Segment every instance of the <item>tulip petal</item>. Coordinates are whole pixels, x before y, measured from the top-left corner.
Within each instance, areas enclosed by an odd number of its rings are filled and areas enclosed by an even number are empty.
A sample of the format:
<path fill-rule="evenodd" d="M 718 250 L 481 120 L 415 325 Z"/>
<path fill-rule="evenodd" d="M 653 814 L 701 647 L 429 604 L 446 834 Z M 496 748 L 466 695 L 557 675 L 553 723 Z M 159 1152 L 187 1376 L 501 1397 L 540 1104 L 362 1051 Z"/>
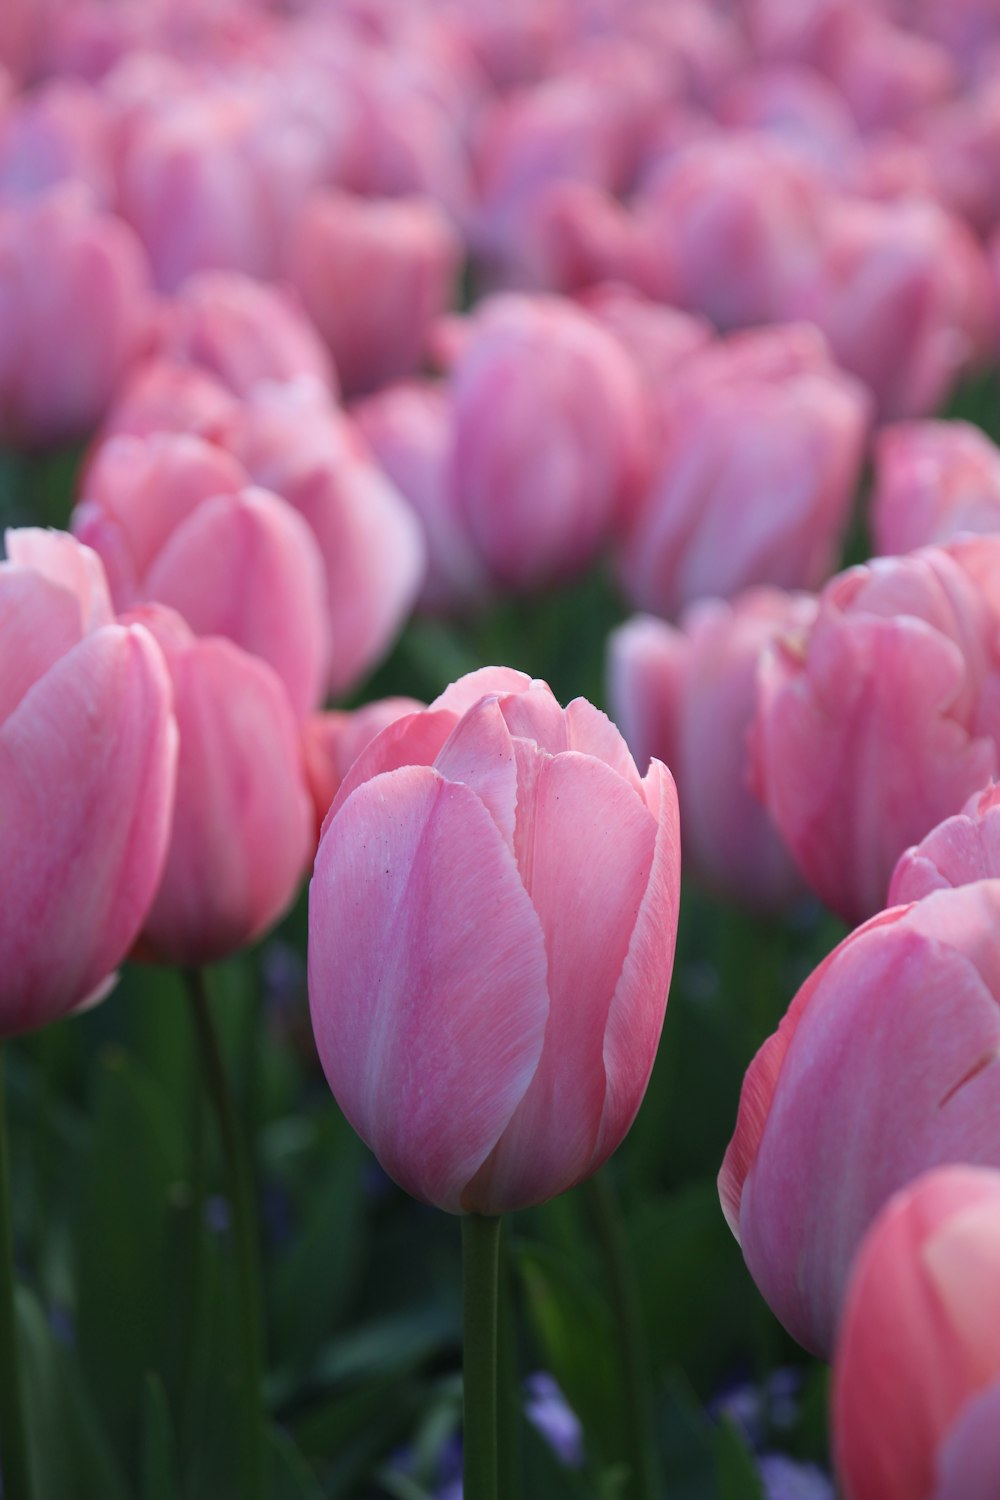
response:
<path fill-rule="evenodd" d="M 13 564 L 0 565 L 0 639 L 3 643 L 3 670 L 0 674 L 0 726 L 8 718 L 34 683 L 81 639 L 80 611 L 75 597 L 59 586 L 38 574 Z"/>
<path fill-rule="evenodd" d="M 653 759 L 643 789 L 657 824 L 652 866 L 620 978 L 611 1003 L 604 1039 L 604 1059 L 607 1087 L 599 1132 L 589 1170 L 594 1171 L 616 1148 L 630 1127 L 646 1090 L 661 1033 L 674 958 L 680 899 L 681 849 L 677 792 L 668 769 Z"/>
<path fill-rule="evenodd" d="M 447 687 L 441 695 L 429 706 L 433 709 L 445 709 L 457 715 L 463 713 L 487 696 L 500 696 L 524 693 L 532 686 L 532 679 L 526 674 L 515 669 L 504 667 L 487 666 L 468 673 Z"/>
<path fill-rule="evenodd" d="M 938 1480 L 930 1500 L 996 1500 L 1000 1470 L 1000 1378 L 968 1401 L 951 1427 L 938 1454 Z"/>
<path fill-rule="evenodd" d="M 514 746 L 497 699 L 488 697 L 464 714 L 434 761 L 434 767 L 447 780 L 464 784 L 477 793 L 490 813 L 510 850 L 514 851 L 515 813 L 518 791 L 518 781 Z"/>
<path fill-rule="evenodd" d="M 329 822 L 319 850 L 310 895 L 309 985 L 314 1028 L 327 1079 L 345 1114 L 392 1176 L 417 1197 L 458 1213 L 464 1186 L 494 1146 L 528 1087 L 538 1064 L 548 1011 L 545 945 L 539 922 L 495 824 L 474 791 L 443 780 L 434 769 L 410 766 L 363 783 Z"/>
<path fill-rule="evenodd" d="M 96 554 L 67 533 L 39 528 L 21 528 L 7 531 L 5 538 L 7 554 L 11 562 L 43 576 L 66 591 L 77 601 L 82 633 L 87 633 L 113 622 L 114 612 L 103 567 Z"/>
<path fill-rule="evenodd" d="M 4 977 L 0 1031 L 7 1036 L 48 1022 L 82 1002 L 126 955 L 145 917 L 162 869 L 173 801 L 176 730 L 170 711 L 170 686 L 161 655 L 144 629 L 110 626 L 90 634 L 35 684 L 0 730 L 0 857 L 4 870 L 4 904 L 0 926 L 0 970 Z"/>
<path fill-rule="evenodd" d="M 491 1157 L 463 1197 L 463 1207 L 494 1213 L 545 1200 L 582 1178 L 594 1151 L 606 1098 L 604 1040 L 609 1010 L 619 983 L 653 864 L 656 824 L 647 805 L 622 778 L 603 763 L 572 751 L 553 758 L 541 754 L 534 796 L 534 836 L 521 852 L 521 874 L 545 932 L 551 1003 L 543 1053 L 533 1081 Z"/>
<path fill-rule="evenodd" d="M 618 727 L 606 714 L 581 697 L 571 701 L 565 711 L 568 748 L 592 756 L 608 765 L 633 787 L 637 795 L 643 796 L 642 782 L 634 760 Z"/>
<path fill-rule="evenodd" d="M 323 824 L 324 833 L 332 817 L 360 785 L 377 775 L 412 765 L 431 766 L 456 726 L 456 716 L 448 711 L 430 709 L 405 716 L 389 725 L 373 738 L 356 759 L 345 776 Z"/>

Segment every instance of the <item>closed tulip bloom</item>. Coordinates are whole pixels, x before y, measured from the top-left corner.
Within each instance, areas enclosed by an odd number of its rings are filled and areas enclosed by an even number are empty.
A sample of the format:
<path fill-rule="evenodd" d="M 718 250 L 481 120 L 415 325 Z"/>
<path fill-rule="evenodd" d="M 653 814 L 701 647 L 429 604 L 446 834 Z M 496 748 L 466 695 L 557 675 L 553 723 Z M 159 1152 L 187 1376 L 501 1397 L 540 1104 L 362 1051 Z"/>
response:
<path fill-rule="evenodd" d="M 309 527 L 289 504 L 270 492 L 250 486 L 244 470 L 231 455 L 191 435 L 162 433 L 149 438 L 117 437 L 102 445 L 93 455 L 73 522 L 75 533 L 105 558 L 119 609 L 153 600 L 177 610 L 198 635 L 223 635 L 273 665 L 284 683 L 295 711 L 301 716 L 315 708 L 324 698 L 331 649 L 329 613 L 321 555 Z"/>
<path fill-rule="evenodd" d="M 416 371 L 424 357 L 432 325 L 449 307 L 461 257 L 461 244 L 446 215 L 428 198 L 370 200 L 330 190 L 312 194 L 296 223 L 287 271 L 306 309 L 329 346 L 346 394 L 358 395 Z"/>
<path fill-rule="evenodd" d="M 160 352 L 169 359 L 192 363 L 210 372 L 239 397 L 247 396 L 261 382 L 290 380 L 307 375 L 326 385 L 336 395 L 336 376 L 326 349 L 295 297 L 281 288 L 264 284 L 236 271 L 205 271 L 186 280 L 165 309 L 159 341 Z"/>
<path fill-rule="evenodd" d="M 102 438 L 117 435 L 148 436 L 160 433 L 188 433 L 213 441 L 221 441 L 239 412 L 239 402 L 218 379 L 198 367 L 155 357 L 138 361 L 123 383 L 101 429 Z"/>
<path fill-rule="evenodd" d="M 151 332 L 153 307 L 144 254 L 134 235 L 122 221 L 94 210 L 83 187 L 69 185 L 0 211 L 0 440 L 34 445 L 49 444 L 85 437 L 101 420 L 130 364 L 142 352 Z"/>
<path fill-rule="evenodd" d="M 896 424 L 882 431 L 875 446 L 875 483 L 871 501 L 872 529 L 877 553 L 892 555 L 905 553 L 930 544 L 946 543 L 964 532 L 988 533 L 1000 530 L 1000 451 L 981 429 L 962 421 L 928 421 Z"/>
<path fill-rule="evenodd" d="M 805 625 L 815 608 L 811 598 L 761 589 L 739 596 L 730 604 L 711 599 L 686 610 L 679 630 L 653 617 L 636 617 L 612 633 L 609 642 L 609 689 L 612 711 L 639 766 L 655 756 L 671 766 L 678 783 L 685 853 L 690 869 L 708 886 L 753 909 L 779 912 L 804 891 L 804 881 L 768 814 L 752 792 L 748 735 L 756 703 L 756 668 L 762 652 L 780 632 Z"/>
<path fill-rule="evenodd" d="M 650 483 L 626 525 L 620 552 L 620 573 L 628 599 L 636 607 L 669 617 L 702 596 L 730 597 L 749 586 L 767 584 L 786 589 L 816 589 L 838 564 L 861 469 L 870 406 L 860 385 L 833 366 L 820 336 L 811 328 L 794 327 L 741 334 L 686 359 L 681 376 L 662 393 Z"/>
<path fill-rule="evenodd" d="M 179 736 L 176 805 L 163 875 L 141 935 L 140 954 L 155 961 L 188 966 L 211 962 L 238 951 L 266 931 L 292 903 L 308 860 L 314 834 L 312 805 L 305 778 L 298 722 L 281 681 L 268 665 L 223 638 L 197 638 L 174 612 L 152 604 L 133 612 L 156 637 L 170 671 Z"/>
<path fill-rule="evenodd" d="M 993 288 L 985 254 L 968 227 L 931 201 L 910 198 L 892 202 L 867 202 L 857 199 L 838 200 L 827 207 L 822 245 L 810 271 L 787 289 L 786 314 L 813 320 L 825 333 L 837 362 L 865 382 L 874 395 L 882 420 L 928 416 L 943 402 L 961 373 L 990 357 L 995 313 Z"/>
<path fill-rule="evenodd" d="M 302 725 L 303 750 L 306 774 L 316 813 L 316 827 L 320 830 L 335 796 L 354 761 L 376 735 L 397 720 L 421 710 L 425 705 L 413 698 L 391 697 L 369 703 L 354 711 L 330 711 L 311 715 Z"/>
<path fill-rule="evenodd" d="M 33 197 L 60 183 L 74 180 L 87 186 L 94 203 L 105 209 L 113 206 L 114 182 L 111 149 L 111 125 L 107 106 L 98 91 L 73 80 L 56 80 L 29 94 L 22 95 L 6 112 L 0 124 L 0 196 L 15 198 Z"/>
<path fill-rule="evenodd" d="M 346 777 L 326 821 L 310 893 L 309 985 L 314 1029 L 327 1078 L 344 1112 L 391 1176 L 415 1196 L 452 1212 L 500 1213 L 547 1200 L 592 1173 L 621 1142 L 641 1102 L 659 1039 L 672 964 L 679 888 L 677 809 L 672 777 L 656 760 L 642 780 L 615 726 L 581 698 L 562 710 L 544 685 L 504 668 L 486 668 L 454 684 L 425 712 L 397 721 L 369 745 Z"/>
<path fill-rule="evenodd" d="M 104 991 L 137 935 L 155 893 L 164 862 L 173 804 L 177 741 L 170 682 L 161 654 L 147 630 L 116 623 L 99 561 L 93 553 L 62 534 L 25 530 L 6 533 L 8 561 L 0 564 L 0 845 L 3 885 L 0 920 L 0 1036 L 13 1035 L 51 1022 Z"/>
<path fill-rule="evenodd" d="M 327 393 L 313 382 L 302 381 L 261 387 L 240 408 L 225 441 L 256 482 L 282 496 L 306 520 L 320 549 L 326 577 L 332 641 L 329 686 L 335 695 L 352 687 L 385 654 L 416 600 L 427 562 L 420 524 L 406 502 L 372 458 L 352 420 L 331 404 Z"/>
<path fill-rule="evenodd" d="M 852 1263 L 863 1236 L 888 1198 L 923 1172 L 951 1161 L 1000 1167 L 1000 961 L 1000 881 L 991 880 L 933 893 L 917 903 L 884 911 L 851 934 L 804 982 L 776 1033 L 763 1044 L 744 1079 L 736 1128 L 718 1179 L 723 1209 L 758 1288 L 784 1326 L 806 1348 L 827 1359 L 831 1354 Z"/>
<path fill-rule="evenodd" d="M 457 504 L 476 549 L 493 578 L 505 588 L 533 589 L 573 575 L 587 565 L 635 498 L 647 458 L 648 429 L 638 373 L 619 343 L 586 314 L 559 298 L 507 295 L 489 299 L 478 308 L 450 379 L 455 423 L 452 476 Z"/>
<path fill-rule="evenodd" d="M 579 300 L 588 312 L 621 342 L 634 361 L 654 403 L 658 408 L 666 387 L 686 364 L 688 358 L 711 342 L 712 330 L 707 321 L 650 299 L 632 286 L 610 282 L 593 286 L 582 293 Z"/>
<path fill-rule="evenodd" d="M 954 1164 L 929 1173 L 891 1199 L 862 1242 L 853 1271 L 837 1344 L 832 1401 L 833 1436 L 839 1475 L 847 1500 L 993 1500 L 1000 1466 L 1000 1172 Z"/>
<path fill-rule="evenodd" d="M 996 597 L 1000 541 L 981 538 L 850 569 L 826 586 L 812 628 L 780 638 L 762 662 L 753 744 L 756 784 L 789 848 L 820 898 L 848 922 L 857 922 L 884 907 L 890 876 L 901 853 L 961 806 L 997 772 L 1000 737 L 1000 649 L 997 638 Z"/>
<path fill-rule="evenodd" d="M 945 820 L 929 832 L 924 839 L 904 852 L 894 870 L 888 896 L 888 904 L 893 905 L 920 899 L 934 890 L 969 884 L 985 878 L 1000 878 L 1000 784 L 993 783 L 971 797 L 961 813 Z"/>
<path fill-rule="evenodd" d="M 814 171 L 783 146 L 755 133 L 718 132 L 681 148 L 665 163 L 638 203 L 663 264 L 661 291 L 665 301 L 706 316 L 722 330 L 782 320 L 786 315 L 786 289 L 814 260 L 820 240 L 823 192 Z"/>

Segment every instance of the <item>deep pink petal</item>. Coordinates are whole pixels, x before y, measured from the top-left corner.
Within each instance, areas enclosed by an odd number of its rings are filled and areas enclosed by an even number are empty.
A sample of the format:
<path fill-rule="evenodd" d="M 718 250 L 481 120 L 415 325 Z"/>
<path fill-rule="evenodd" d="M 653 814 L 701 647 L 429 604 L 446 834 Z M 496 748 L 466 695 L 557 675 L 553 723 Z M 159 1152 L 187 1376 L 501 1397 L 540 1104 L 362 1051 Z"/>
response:
<path fill-rule="evenodd" d="M 424 767 L 405 767 L 361 785 L 328 824 L 318 855 L 310 895 L 309 981 L 314 1030 L 328 1081 L 346 1115 L 391 1175 L 415 1196 L 457 1213 L 465 1185 L 493 1147 L 525 1092 L 538 1064 L 548 1009 L 545 948 L 540 925 L 497 828 L 476 794 Z"/>

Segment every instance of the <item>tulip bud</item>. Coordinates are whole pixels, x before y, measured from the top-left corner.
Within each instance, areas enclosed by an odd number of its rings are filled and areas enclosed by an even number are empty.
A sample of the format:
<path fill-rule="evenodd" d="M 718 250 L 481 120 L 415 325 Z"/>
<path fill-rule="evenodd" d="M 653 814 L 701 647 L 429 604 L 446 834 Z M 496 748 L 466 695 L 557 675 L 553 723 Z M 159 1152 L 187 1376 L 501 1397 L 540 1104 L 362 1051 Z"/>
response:
<path fill-rule="evenodd" d="M 1000 879 L 934 892 L 913 905 L 882 912 L 844 940 L 801 987 L 778 1030 L 760 1049 L 744 1080 L 737 1125 L 718 1179 L 723 1209 L 762 1295 L 792 1335 L 818 1355 L 829 1358 L 854 1256 L 865 1233 L 889 1196 L 932 1167 L 954 1161 L 1000 1166 L 1000 1073 L 993 1065 L 1000 1049 Z"/>
<path fill-rule="evenodd" d="M 863 1240 L 854 1265 L 838 1339 L 834 1373 L 832 1417 L 838 1472 L 848 1500 L 989 1500 L 996 1494 L 1000 1457 L 1000 1172 L 954 1164 L 929 1173 L 890 1200 Z"/>
<path fill-rule="evenodd" d="M 676 931 L 679 871 L 676 798 L 670 773 L 655 760 L 642 781 L 615 726 L 581 698 L 561 710 L 546 686 L 505 668 L 488 668 L 458 681 L 425 711 L 399 720 L 374 739 L 348 772 L 327 818 L 310 891 L 309 987 L 314 1029 L 327 1078 L 344 1112 L 391 1176 L 417 1197 L 452 1212 L 496 1214 L 547 1200 L 595 1171 L 628 1131 L 649 1079 L 664 1014 Z"/>
<path fill-rule="evenodd" d="M 5 644 L 0 665 L 0 848 L 3 877 L 0 926 L 0 1035 L 9 1036 L 47 1024 L 106 991 L 148 913 L 163 867 L 173 805 L 177 742 L 169 679 L 161 653 L 145 628 L 116 624 L 99 561 L 92 552 L 60 534 L 25 530 L 6 533 L 8 561 L 0 564 L 0 633 Z"/>
<path fill-rule="evenodd" d="M 927 545 L 946 543 L 964 532 L 988 533 L 1000 530 L 1000 451 L 979 428 L 960 421 L 900 423 L 883 430 L 877 441 L 875 485 L 871 500 L 872 524 L 876 552 L 895 556 Z"/>

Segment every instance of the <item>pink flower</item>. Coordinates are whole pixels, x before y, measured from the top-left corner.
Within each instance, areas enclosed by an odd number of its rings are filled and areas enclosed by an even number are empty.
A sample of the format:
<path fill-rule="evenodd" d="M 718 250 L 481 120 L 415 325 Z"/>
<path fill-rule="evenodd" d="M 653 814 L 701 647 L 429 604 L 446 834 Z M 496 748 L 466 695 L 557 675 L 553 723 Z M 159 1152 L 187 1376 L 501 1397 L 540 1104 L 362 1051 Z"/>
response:
<path fill-rule="evenodd" d="M 619 569 L 629 601 L 638 608 L 669 616 L 697 598 L 713 595 L 728 597 L 756 583 L 792 589 L 818 587 L 838 563 L 859 476 L 867 427 L 868 402 L 860 386 L 832 365 L 821 337 L 812 328 L 796 327 L 743 333 L 686 358 L 680 376 L 663 391 L 650 483 L 624 528 Z"/>
<path fill-rule="evenodd" d="M 312 194 L 297 220 L 287 269 L 305 307 L 331 349 L 346 394 L 366 392 L 417 370 L 425 352 L 432 325 L 449 307 L 461 257 L 461 244 L 447 217 L 432 201 L 422 198 L 369 200 L 329 190 Z"/>
<path fill-rule="evenodd" d="M 282 915 L 293 900 L 313 846 L 313 810 L 305 779 L 298 723 L 281 681 L 267 664 L 220 637 L 198 639 L 173 611 L 152 604 L 133 612 L 156 637 L 169 668 L 180 740 L 175 811 L 163 876 L 141 934 L 141 955 L 159 962 L 186 965 L 204 964 L 229 955 L 257 938 Z"/>
<path fill-rule="evenodd" d="M 149 438 L 113 437 L 93 454 L 73 522 L 76 534 L 98 552 L 108 567 L 118 609 L 154 600 L 177 610 L 198 635 L 222 635 L 270 663 L 281 678 L 297 715 L 304 716 L 324 698 L 331 649 L 328 601 L 321 555 L 309 527 L 288 503 L 262 489 L 251 488 L 246 473 L 230 455 L 190 435 L 161 433 Z"/>
<path fill-rule="evenodd" d="M 491 575 L 504 587 L 529 590 L 576 573 L 588 564 L 634 498 L 645 465 L 648 436 L 638 373 L 619 343 L 586 314 L 560 298 L 507 295 L 488 299 L 477 308 L 450 380 L 455 426 L 452 477 L 456 502 L 475 547 Z"/>
<path fill-rule="evenodd" d="M 781 637 L 762 664 L 753 749 L 758 789 L 789 848 L 821 900 L 852 923 L 882 908 L 893 867 L 903 850 L 960 807 L 997 771 L 1000 734 L 1000 647 L 997 618 L 1000 541 L 978 537 L 967 542 L 853 568 L 833 579 L 820 596 L 818 613 L 810 630 Z"/>
<path fill-rule="evenodd" d="M 1000 1073 L 994 1064 L 1000 1051 L 1000 881 L 991 880 L 931 894 L 915 904 L 880 913 L 843 941 L 800 988 L 777 1032 L 761 1047 L 744 1080 L 737 1125 L 718 1179 L 723 1208 L 752 1276 L 772 1309 L 796 1339 L 817 1354 L 829 1358 L 853 1260 L 863 1236 L 888 1198 L 923 1172 L 950 1161 L 1000 1165 Z"/>
<path fill-rule="evenodd" d="M 112 208 L 115 189 L 111 151 L 111 126 L 107 107 L 99 92 L 72 80 L 54 80 L 32 93 L 22 95 L 11 105 L 0 123 L 0 192 L 4 197 L 23 198 L 35 196 L 62 182 L 75 181 L 86 185 L 96 206 Z"/>
<path fill-rule="evenodd" d="M 197 367 L 151 357 L 136 364 L 123 384 L 102 428 L 101 436 L 128 435 L 141 437 L 164 433 L 187 433 L 214 441 L 220 440 L 228 430 L 239 410 L 239 402 L 218 379 Z"/>
<path fill-rule="evenodd" d="M 706 884 L 748 906 L 760 910 L 781 910 L 803 891 L 803 880 L 766 811 L 751 792 L 748 733 L 756 702 L 756 670 L 762 651 L 783 631 L 804 626 L 815 608 L 811 599 L 761 589 L 739 596 L 729 605 L 712 599 L 685 610 L 680 631 L 653 617 L 637 617 L 614 631 L 609 642 L 609 689 L 612 711 L 639 766 L 655 756 L 674 768 L 680 800 L 687 866 Z"/>
<path fill-rule="evenodd" d="M 0 623 L 4 644 L 0 676 L 0 837 L 4 885 L 0 921 L 0 1034 L 7 1036 L 38 1027 L 105 993 L 145 919 L 163 868 L 173 804 L 177 742 L 169 679 L 160 652 L 146 629 L 116 623 L 100 564 L 92 552 L 59 533 L 25 530 L 6 533 L 8 561 L 0 564 Z"/>
<path fill-rule="evenodd" d="M 70 185 L 0 211 L 0 440 L 44 445 L 86 436 L 100 421 L 128 367 L 142 351 L 150 335 L 153 306 L 144 255 L 132 232 L 120 220 L 93 210 L 83 189 Z"/>
<path fill-rule="evenodd" d="M 834 1373 L 832 1419 L 838 1471 L 849 1500 L 992 1500 L 1000 1465 L 1000 1172 L 956 1164 L 929 1173 L 891 1199 L 863 1240 L 853 1269 L 838 1340 Z"/>
<path fill-rule="evenodd" d="M 620 1143 L 641 1103 L 662 1025 L 676 930 L 679 871 L 676 799 L 670 774 L 655 760 L 643 781 L 612 724 L 581 698 L 561 710 L 546 686 L 505 668 L 486 668 L 454 684 L 426 711 L 397 721 L 374 740 L 349 772 L 327 818 L 310 894 L 309 984 L 314 1028 L 327 1078 L 345 1113 L 391 1175 L 416 1196 L 452 1212 L 498 1213 L 549 1199 L 593 1172 Z"/>
<path fill-rule="evenodd" d="M 993 352 L 994 295 L 985 254 L 967 227 L 933 202 L 913 199 L 878 203 L 846 198 L 829 204 L 821 248 L 811 269 L 788 288 L 785 314 L 813 320 L 825 333 L 837 362 L 869 385 L 883 420 L 931 414 L 947 395 L 960 374 Z"/>
<path fill-rule="evenodd" d="M 900 423 L 884 429 L 877 439 L 875 454 L 876 472 L 871 504 L 872 528 L 876 552 L 889 555 L 902 554 L 929 544 L 943 544 L 965 532 L 988 533 L 1000 530 L 1000 451 L 980 429 L 962 421 Z"/>
<path fill-rule="evenodd" d="M 1000 784 L 992 783 L 983 790 L 974 794 L 961 812 L 937 825 L 916 845 L 903 852 L 895 868 L 889 890 L 888 904 L 893 905 L 920 899 L 934 890 L 965 885 L 985 878 L 1000 877 Z"/>
<path fill-rule="evenodd" d="M 352 421 L 330 403 L 327 394 L 313 382 L 259 387 L 240 408 L 224 441 L 256 482 L 286 499 L 308 523 L 319 546 L 326 575 L 332 637 L 330 688 L 336 695 L 346 691 L 368 671 L 388 649 L 415 601 L 427 563 L 420 525 L 406 503 L 372 459 Z"/>
<path fill-rule="evenodd" d="M 196 365 L 210 372 L 237 396 L 247 396 L 260 382 L 289 380 L 306 375 L 328 386 L 336 396 L 336 374 L 319 336 L 293 295 L 234 271 L 206 271 L 188 278 L 165 308 L 158 349 L 166 358 Z"/>

